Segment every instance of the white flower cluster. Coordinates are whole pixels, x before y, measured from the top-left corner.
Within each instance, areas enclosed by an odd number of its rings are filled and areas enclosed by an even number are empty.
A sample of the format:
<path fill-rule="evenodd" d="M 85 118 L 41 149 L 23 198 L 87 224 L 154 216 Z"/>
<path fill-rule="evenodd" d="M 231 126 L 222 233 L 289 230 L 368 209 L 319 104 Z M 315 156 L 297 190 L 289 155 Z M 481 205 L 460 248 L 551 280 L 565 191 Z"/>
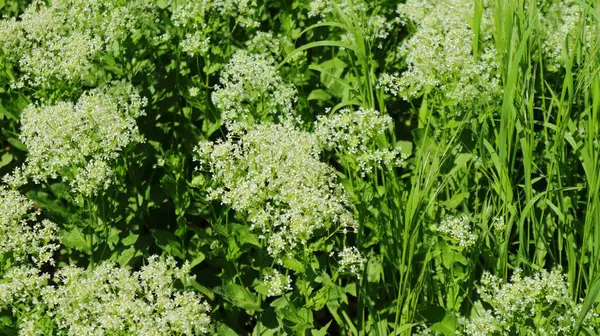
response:
<path fill-rule="evenodd" d="M 209 190 L 209 199 L 218 200 L 239 212 L 248 214 L 252 229 L 261 232 L 261 238 L 267 239 L 267 253 L 278 258 L 299 248 L 305 249 L 316 231 L 321 230 L 356 228 L 357 224 L 348 208 L 349 204 L 346 193 L 341 185 L 336 182 L 336 177 L 332 168 L 319 160 L 320 147 L 315 137 L 310 133 L 298 130 L 288 123 L 281 124 L 263 123 L 249 127 L 243 131 L 231 131 L 226 141 L 202 142 L 196 150 L 201 167 L 209 171 L 217 187 Z"/>
<path fill-rule="evenodd" d="M 359 250 L 356 247 L 352 246 L 350 247 L 346 247 L 340 252 L 338 252 L 339 264 L 340 268 L 339 269 L 340 272 L 348 272 L 354 274 L 360 280 L 360 271 L 363 267 L 366 260 L 362 256 Z"/>
<path fill-rule="evenodd" d="M 284 83 L 277 71 L 272 57 L 265 55 L 248 53 L 247 51 L 241 50 L 234 54 L 231 60 L 224 68 L 220 76 L 220 81 L 222 86 L 218 86 L 212 95 L 212 101 L 221 111 L 221 119 L 230 127 L 237 123 L 241 125 L 250 125 L 274 116 L 279 116 L 283 119 L 292 118 L 293 106 L 297 99 L 297 91 L 293 85 Z"/>
<path fill-rule="evenodd" d="M 387 73 L 383 73 L 378 79 L 376 86 L 377 89 L 383 89 L 385 93 L 390 94 L 396 97 L 402 88 L 400 85 L 400 74 L 397 72 L 391 74 Z"/>
<path fill-rule="evenodd" d="M 117 158 L 122 150 L 129 144 L 144 141 L 138 131 L 135 119 L 144 114 L 146 99 L 141 97 L 130 84 L 116 83 L 84 93 L 76 103 L 60 102 L 53 105 L 30 106 L 23 111 L 21 118 L 21 141 L 27 146 L 29 153 L 23 170 L 25 174 L 37 183 L 48 179 L 60 176 L 72 186 L 75 192 L 85 195 L 95 194 L 99 189 L 108 187 L 112 181 L 111 161 Z"/>
<path fill-rule="evenodd" d="M 292 281 L 289 275 L 285 276 L 281 274 L 278 270 L 274 269 L 272 273 L 266 274 L 263 279 L 264 285 L 268 288 L 268 292 L 267 297 L 277 296 L 281 296 L 286 292 L 292 290 L 291 281 Z"/>
<path fill-rule="evenodd" d="M 32 306 L 32 302 L 37 302 L 41 296 L 42 291 L 45 287 L 50 279 L 50 275 L 45 273 L 41 275 L 38 268 L 29 266 L 22 265 L 11 268 L 4 274 L 0 283 L 0 310 L 21 305 L 25 305 L 34 311 L 44 311 L 41 304 L 37 306 Z M 39 333 L 31 332 L 23 332 L 23 329 L 30 329 L 35 327 L 30 326 L 31 322 L 28 316 L 21 316 L 23 321 L 20 326 L 21 334 L 30 335 L 39 335 Z M 14 314 L 20 314 L 15 309 Z"/>
<path fill-rule="evenodd" d="M 143 23 L 154 21 L 155 7 L 152 0 L 121 1 L 117 0 L 55 0 L 46 5 L 46 1 L 35 0 L 18 19 L 14 18 L 0 21 L 0 39 L 3 43 L 1 47 L 6 55 L 13 61 L 18 63 L 21 74 L 20 78 L 12 85 L 19 87 L 26 85 L 37 87 L 50 87 L 57 82 L 69 82 L 73 83 L 83 80 L 94 68 L 98 54 L 105 51 L 111 51 L 128 38 L 135 40 L 153 31 Z"/>
<path fill-rule="evenodd" d="M 319 142 L 327 149 L 336 151 L 345 160 L 349 160 L 357 164 L 363 176 L 371 172 L 374 166 L 381 169 L 383 165 L 390 166 L 400 166 L 406 158 L 398 148 L 391 149 L 379 146 L 378 141 L 381 137 L 385 137 L 385 131 L 389 129 L 393 119 L 386 115 L 382 115 L 374 109 L 366 109 L 361 107 L 357 110 L 344 109 L 337 113 L 327 116 L 319 116 L 315 126 L 315 133 Z"/>
<path fill-rule="evenodd" d="M 252 38 L 246 42 L 246 50 L 253 54 L 270 55 L 274 58 L 278 56 L 281 47 L 281 43 L 278 38 L 274 37 L 272 32 L 266 32 L 258 31 Z"/>
<path fill-rule="evenodd" d="M 180 46 L 183 52 L 191 56 L 199 55 L 203 56 L 207 54 L 210 49 L 210 37 L 202 34 L 196 33 L 187 33 L 183 40 L 180 42 Z"/>
<path fill-rule="evenodd" d="M 54 277 L 55 285 L 47 285 L 49 275 L 39 275 L 39 270 L 24 268 L 16 268 L 5 277 L 6 281 L 0 284 L 0 308 L 14 306 L 20 303 L 29 304 L 33 309 L 18 313 L 26 315 L 19 319 L 20 334 L 35 335 L 44 334 L 45 325 L 36 321 L 50 321 L 58 334 L 79 335 L 116 335 L 125 333 L 129 335 L 193 335 L 209 333 L 211 330 L 209 313 L 211 308 L 197 293 L 186 291 L 176 291 L 173 287 L 174 281 L 187 277 L 190 267 L 188 263 L 179 268 L 173 258 L 159 258 L 154 255 L 140 271 L 132 273 L 109 262 L 102 263 L 92 270 L 68 266 L 57 271 Z"/>
<path fill-rule="evenodd" d="M 398 6 L 399 21 L 406 24 L 415 23 L 416 31 L 399 49 L 400 55 L 404 57 L 408 66 L 407 70 L 402 73 L 398 81 L 391 86 L 390 90 L 400 88 L 400 95 L 407 100 L 418 97 L 431 90 L 440 92 L 447 101 L 455 104 L 488 103 L 497 101 L 502 91 L 502 85 L 499 73 L 499 66 L 491 35 L 492 28 L 491 15 L 487 9 L 483 13 L 480 37 L 483 52 L 476 58 L 473 48 L 474 33 L 471 28 L 472 14 L 474 10 L 472 0 L 409 0 L 405 3 Z"/>
<path fill-rule="evenodd" d="M 449 216 L 442 220 L 435 230 L 440 233 L 447 237 L 451 243 L 456 244 L 461 247 L 468 248 L 475 244 L 476 240 L 476 237 L 471 228 L 470 219 L 465 215 L 459 217 Z"/>
<path fill-rule="evenodd" d="M 26 263 L 29 259 L 38 266 L 48 262 L 53 263 L 53 255 L 59 246 L 57 243 L 58 238 L 56 234 L 57 230 L 57 225 L 46 219 L 38 222 L 39 211 L 34 209 L 34 203 L 18 192 L 14 190 L 10 190 L 3 186 L 0 186 L 0 261 L 3 258 L 10 258 L 14 262 L 18 264 Z"/>
<path fill-rule="evenodd" d="M 181 50 L 191 56 L 200 55 L 204 55 L 208 53 L 210 45 L 211 22 L 215 22 L 214 18 L 222 18 L 229 17 L 235 19 L 237 24 L 243 27 L 259 27 L 259 22 L 254 19 L 256 13 L 257 5 L 255 1 L 245 0 L 217 0 L 213 1 L 205 0 L 188 0 L 180 1 L 174 0 L 171 4 L 172 9 L 171 20 L 176 27 L 182 27 L 187 31 L 180 43 Z"/>
<path fill-rule="evenodd" d="M 572 52 L 574 42 L 578 36 L 576 36 L 583 11 L 582 7 L 577 1 L 571 0 L 558 0 L 552 2 L 546 13 L 541 16 L 542 29 L 541 30 L 543 42 L 542 49 L 547 61 L 546 67 L 550 71 L 557 71 L 563 66 L 564 62 L 565 43 L 572 46 L 568 52 Z M 591 42 L 594 35 L 594 31 L 589 21 L 584 26 L 586 32 L 585 41 L 587 44 L 587 48 L 592 49 Z"/>
<path fill-rule="evenodd" d="M 521 271 L 517 269 L 511 278 L 510 283 L 504 283 L 497 277 L 488 273 L 484 273 L 478 291 L 482 300 L 492 308 L 486 311 L 480 303 L 475 306 L 478 314 L 466 321 L 465 330 L 466 335 L 477 335 L 508 334 L 510 330 L 515 331 L 515 327 L 519 327 L 518 332 L 525 335 L 568 335 L 572 334 L 575 323 L 581 311 L 581 306 L 572 300 L 566 277 L 562 274 L 560 269 L 556 269 L 550 272 L 543 270 L 530 277 L 523 277 Z M 590 311 L 584 321 L 584 327 L 593 317 L 594 313 Z M 593 326 L 587 324 L 588 329 L 593 331 Z"/>
<path fill-rule="evenodd" d="M 501 217 L 493 217 L 492 220 L 492 226 L 495 232 L 495 233 L 499 234 L 503 233 L 506 229 L 506 224 L 504 218 L 504 217 L 499 216 Z"/>
<path fill-rule="evenodd" d="M 328 16 L 341 14 L 349 24 L 355 25 L 353 28 L 359 30 L 363 37 L 372 43 L 376 41 L 380 42 L 386 39 L 392 29 L 392 25 L 384 16 L 374 13 L 369 6 L 369 2 L 361 0 L 314 0 L 310 2 L 309 17 L 316 17 L 325 18 Z M 352 42 L 354 36 L 346 36 L 341 38 L 347 42 Z M 383 46 L 379 43 L 378 47 Z"/>

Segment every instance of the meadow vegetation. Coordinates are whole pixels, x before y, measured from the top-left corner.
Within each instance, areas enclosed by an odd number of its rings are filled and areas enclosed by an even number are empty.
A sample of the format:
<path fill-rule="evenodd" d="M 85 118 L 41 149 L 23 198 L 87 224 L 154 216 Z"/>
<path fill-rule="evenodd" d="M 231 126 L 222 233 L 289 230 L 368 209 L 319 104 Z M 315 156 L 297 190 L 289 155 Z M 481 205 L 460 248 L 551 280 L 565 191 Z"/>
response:
<path fill-rule="evenodd" d="M 600 331 L 600 3 L 594 0 L 65 0 L 0 0 L 0 335 L 348 335 L 597 335 Z"/>

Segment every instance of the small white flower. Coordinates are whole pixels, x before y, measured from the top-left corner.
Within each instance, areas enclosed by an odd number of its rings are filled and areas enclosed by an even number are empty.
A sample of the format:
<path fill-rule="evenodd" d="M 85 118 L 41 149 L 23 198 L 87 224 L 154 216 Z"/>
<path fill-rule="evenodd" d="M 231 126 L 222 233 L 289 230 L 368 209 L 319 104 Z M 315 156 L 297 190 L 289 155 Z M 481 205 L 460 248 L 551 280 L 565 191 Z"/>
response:
<path fill-rule="evenodd" d="M 289 275 L 284 276 L 280 274 L 278 270 L 274 269 L 272 273 L 265 275 L 263 279 L 264 285 L 268 288 L 268 292 L 267 297 L 277 296 L 281 296 L 286 292 L 292 290 L 291 279 Z"/>
<path fill-rule="evenodd" d="M 467 248 L 475 244 L 476 240 L 476 236 L 472 232 L 470 221 L 470 219 L 465 215 L 457 217 L 453 216 L 449 216 L 442 220 L 436 229 L 437 231 L 441 233 L 448 238 L 450 242 L 457 244 L 459 246 Z"/>
<path fill-rule="evenodd" d="M 356 247 L 352 246 L 350 247 L 346 247 L 340 252 L 338 252 L 338 262 L 340 266 L 340 272 L 348 272 L 356 275 L 359 280 L 360 278 L 360 272 L 363 267 L 366 260 L 362 256 L 359 250 Z"/>

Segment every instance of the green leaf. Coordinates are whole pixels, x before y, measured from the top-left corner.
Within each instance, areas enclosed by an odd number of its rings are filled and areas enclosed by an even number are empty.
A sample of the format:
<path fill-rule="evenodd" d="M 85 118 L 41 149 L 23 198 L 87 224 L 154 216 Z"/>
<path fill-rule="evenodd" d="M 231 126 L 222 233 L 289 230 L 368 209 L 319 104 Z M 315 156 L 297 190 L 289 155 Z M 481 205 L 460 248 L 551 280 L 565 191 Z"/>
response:
<path fill-rule="evenodd" d="M 574 330 L 573 335 L 578 335 L 579 330 L 586 316 L 595 303 L 600 299 L 600 278 L 594 281 L 591 285 L 586 296 L 582 306 L 582 309 L 578 318 L 577 319 Z"/>
<path fill-rule="evenodd" d="M 164 230 L 153 230 L 152 235 L 155 239 L 156 245 L 158 246 L 166 252 L 172 255 L 182 259 L 186 259 L 186 255 L 184 250 L 178 237 L 172 233 L 168 231 Z"/>
<path fill-rule="evenodd" d="M 306 270 L 304 265 L 299 261 L 297 259 L 286 256 L 283 260 L 283 266 L 288 269 L 292 270 L 298 273 L 304 273 Z"/>
<path fill-rule="evenodd" d="M 329 321 L 324 327 L 318 330 L 311 330 L 311 332 L 312 336 L 325 336 L 327 335 L 327 331 L 329 327 L 330 326 L 332 321 Z"/>
<path fill-rule="evenodd" d="M 309 309 L 305 308 L 295 308 L 292 306 L 288 306 L 282 310 L 278 311 L 278 314 L 283 318 L 287 325 L 291 327 L 299 335 L 303 335 L 306 330 L 312 327 L 312 313 Z"/>
<path fill-rule="evenodd" d="M 22 151 L 26 152 L 27 150 L 26 146 L 19 140 L 15 138 L 8 138 L 7 140 L 13 147 Z"/>
<path fill-rule="evenodd" d="M 307 303 L 307 307 L 315 311 L 321 310 L 325 305 L 328 302 L 329 298 L 330 286 L 323 286 L 312 295 L 309 299 Z"/>
<path fill-rule="evenodd" d="M 237 333 L 231 328 L 225 324 L 220 322 L 217 325 L 216 332 L 217 330 L 217 335 L 226 336 L 237 336 Z"/>
<path fill-rule="evenodd" d="M 412 155 L 413 147 L 413 143 L 410 141 L 398 141 L 396 144 L 396 146 L 400 148 L 400 151 L 403 155 L 408 156 Z"/>
<path fill-rule="evenodd" d="M 379 283 L 384 270 L 383 267 L 382 263 L 376 257 L 372 257 L 369 261 L 367 268 L 367 278 L 368 282 Z"/>
<path fill-rule="evenodd" d="M 61 242 L 66 246 L 77 250 L 85 253 L 91 256 L 91 250 L 92 250 L 90 237 L 85 235 L 77 228 L 75 228 L 70 231 L 63 232 Z"/>
<path fill-rule="evenodd" d="M 50 209 L 56 213 L 60 213 L 66 215 L 70 215 L 69 210 L 65 207 L 58 201 L 54 199 L 51 199 L 49 194 L 45 192 L 33 189 L 26 193 L 27 197 L 35 202 L 39 206 L 46 209 Z"/>
<path fill-rule="evenodd" d="M 205 132 L 206 136 L 208 137 L 211 135 L 221 127 L 221 123 L 220 120 L 218 120 L 214 122 L 208 119 L 204 119 L 202 125 L 202 131 Z"/>
<path fill-rule="evenodd" d="M 123 245 L 128 246 L 132 245 L 136 243 L 139 237 L 139 234 L 136 234 L 132 232 L 128 232 L 130 233 L 124 238 L 121 241 Z"/>
<path fill-rule="evenodd" d="M 131 260 L 135 257 L 139 255 L 141 255 L 141 251 L 139 251 L 134 247 L 133 246 L 126 249 L 122 250 L 115 251 L 114 255 L 116 258 L 117 263 L 122 266 L 128 265 Z"/>
<path fill-rule="evenodd" d="M 206 75 L 209 75 L 216 72 L 220 70 L 223 65 L 224 64 L 218 63 L 213 63 L 209 66 L 205 66 L 203 69 Z"/>
<path fill-rule="evenodd" d="M 260 294 L 266 296 L 268 295 L 269 289 L 265 283 L 261 282 L 254 286 L 255 291 Z"/>
<path fill-rule="evenodd" d="M 201 263 L 201 262 L 205 260 L 205 256 L 202 252 L 198 251 L 196 252 L 196 256 L 190 263 L 190 264 L 192 268 Z"/>
<path fill-rule="evenodd" d="M 262 312 L 259 302 L 256 296 L 244 287 L 240 285 L 234 284 L 229 284 L 224 286 L 215 288 L 214 291 L 222 296 L 226 300 L 238 307 L 247 310 L 251 311 L 255 311 Z"/>
<path fill-rule="evenodd" d="M 166 9 L 168 7 L 169 3 L 169 1 L 165 0 L 157 0 L 156 5 L 158 8 L 162 9 Z"/>
<path fill-rule="evenodd" d="M 0 335 L 9 336 L 16 336 L 19 334 L 17 330 L 13 327 L 14 324 L 10 318 L 11 317 L 5 316 L 0 316 Z"/>
<path fill-rule="evenodd" d="M 316 89 L 311 91 L 307 98 L 307 100 L 317 100 L 328 101 L 331 99 L 332 95 L 326 91 L 321 89 Z"/>
<path fill-rule="evenodd" d="M 0 158 L 0 168 L 1 168 L 7 165 L 12 161 L 13 157 L 10 153 L 6 152 L 5 153 L 4 152 Z"/>
<path fill-rule="evenodd" d="M 441 322 L 436 323 L 431 326 L 431 330 L 436 331 L 444 335 L 448 336 L 455 335 L 456 331 L 458 330 L 459 326 L 458 322 L 455 316 L 450 314 L 446 314 Z"/>
<path fill-rule="evenodd" d="M 111 248 L 112 249 L 118 243 L 120 239 L 119 235 L 121 231 L 118 229 L 114 227 L 112 227 L 109 229 L 109 233 L 107 238 L 107 242 Z"/>
<path fill-rule="evenodd" d="M 338 47 L 343 48 L 354 51 L 360 58 L 365 58 L 365 55 L 355 48 L 355 46 L 351 44 L 339 41 L 329 40 L 324 40 L 322 41 L 312 42 L 301 46 L 296 49 L 291 53 L 281 62 L 277 65 L 277 69 L 278 69 L 285 64 L 295 57 L 299 53 L 312 48 L 319 47 Z"/>
<path fill-rule="evenodd" d="M 285 297 L 290 295 L 288 293 L 288 295 L 281 297 L 273 301 L 270 305 L 272 307 L 276 310 L 280 310 L 283 309 L 289 305 L 289 297 Z"/>
<path fill-rule="evenodd" d="M 460 205 L 462 201 L 466 199 L 470 196 L 470 192 L 462 192 L 464 193 L 459 193 L 455 195 L 450 199 L 443 202 L 442 203 L 442 204 L 450 209 L 454 209 L 459 205 Z"/>
<path fill-rule="evenodd" d="M 238 240 L 241 245 L 248 244 L 253 245 L 257 247 L 261 247 L 261 245 L 259 241 L 257 236 L 253 233 L 249 231 L 249 227 L 246 225 L 238 224 L 234 224 L 233 226 L 233 230 Z"/>
<path fill-rule="evenodd" d="M 252 336 L 270 336 L 279 335 L 280 333 L 280 328 L 269 328 L 265 326 L 262 322 L 263 321 L 258 321 L 252 333 Z"/>

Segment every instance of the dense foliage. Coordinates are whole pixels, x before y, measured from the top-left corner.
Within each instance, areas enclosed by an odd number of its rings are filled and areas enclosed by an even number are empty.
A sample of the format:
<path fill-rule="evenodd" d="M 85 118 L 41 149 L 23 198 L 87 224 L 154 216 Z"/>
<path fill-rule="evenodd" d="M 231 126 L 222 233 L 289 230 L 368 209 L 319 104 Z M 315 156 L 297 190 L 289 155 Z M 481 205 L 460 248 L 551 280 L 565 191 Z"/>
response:
<path fill-rule="evenodd" d="M 600 332 L 600 111 L 600 4 L 594 0 L 423 0 L 375 1 L 353 0 L 0 0 L 0 303 L 0 335 L 439 335 L 594 335 Z"/>

